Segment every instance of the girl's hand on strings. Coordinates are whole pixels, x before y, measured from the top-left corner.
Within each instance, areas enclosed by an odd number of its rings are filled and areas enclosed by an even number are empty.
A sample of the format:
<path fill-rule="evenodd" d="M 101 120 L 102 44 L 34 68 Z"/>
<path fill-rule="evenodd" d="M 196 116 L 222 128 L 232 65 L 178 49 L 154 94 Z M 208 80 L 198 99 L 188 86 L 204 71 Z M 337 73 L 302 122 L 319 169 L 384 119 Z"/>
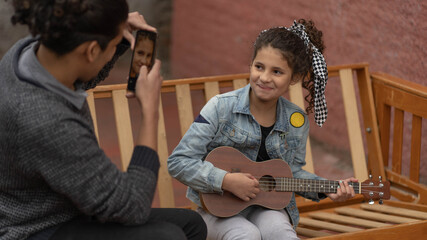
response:
<path fill-rule="evenodd" d="M 359 181 L 355 178 L 352 177 L 347 179 L 339 181 L 339 186 L 337 189 L 337 193 L 326 193 L 326 194 L 329 198 L 335 202 L 343 202 L 355 196 L 355 192 L 352 186 L 347 183 L 352 182 L 357 182 Z"/>

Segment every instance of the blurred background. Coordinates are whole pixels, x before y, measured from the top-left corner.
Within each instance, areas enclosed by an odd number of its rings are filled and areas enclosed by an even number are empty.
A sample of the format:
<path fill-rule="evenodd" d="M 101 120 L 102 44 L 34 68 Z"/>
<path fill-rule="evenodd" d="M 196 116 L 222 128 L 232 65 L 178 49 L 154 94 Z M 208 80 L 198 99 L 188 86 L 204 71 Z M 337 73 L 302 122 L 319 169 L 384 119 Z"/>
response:
<path fill-rule="evenodd" d="M 131 11 L 138 11 L 143 14 L 147 22 L 159 30 L 158 57 L 162 62 L 163 79 L 172 79 L 248 72 L 252 51 L 252 45 L 261 30 L 276 26 L 290 26 L 294 19 L 304 18 L 313 20 L 318 28 L 322 31 L 326 47 L 324 55 L 328 66 L 367 62 L 371 72 L 380 71 L 427 86 L 427 62 L 427 1 L 421 0 L 299 0 L 172 0 L 128 0 Z M 331 77 L 326 90 L 326 98 L 328 102 L 329 115 L 326 123 L 321 129 L 314 123 L 312 114 L 310 135 L 312 140 L 313 155 L 316 172 L 320 176 L 337 179 L 352 176 L 349 147 L 342 105 L 332 104 L 341 97 L 339 83 Z M 12 26 L 10 20 L 13 10 L 9 2 L 0 1 L 0 57 L 18 39 L 27 35 L 27 28 L 22 26 Z M 103 84 L 124 83 L 128 74 L 131 54 L 129 50 L 117 64 L 110 76 Z M 421 183 L 427 184 L 427 128 L 424 127 L 421 150 Z M 113 143 L 108 141 L 101 144 L 114 161 L 119 156 Z M 196 116 L 203 105 L 199 105 L 194 110 Z M 172 142 L 169 148 L 171 152 L 178 142 Z M 402 167 L 404 172 L 408 172 L 408 163 Z M 107 133 L 110 128 L 109 123 L 105 123 Z M 408 152 L 409 146 L 404 146 L 404 153 Z M 404 116 L 409 122 L 411 116 Z"/>

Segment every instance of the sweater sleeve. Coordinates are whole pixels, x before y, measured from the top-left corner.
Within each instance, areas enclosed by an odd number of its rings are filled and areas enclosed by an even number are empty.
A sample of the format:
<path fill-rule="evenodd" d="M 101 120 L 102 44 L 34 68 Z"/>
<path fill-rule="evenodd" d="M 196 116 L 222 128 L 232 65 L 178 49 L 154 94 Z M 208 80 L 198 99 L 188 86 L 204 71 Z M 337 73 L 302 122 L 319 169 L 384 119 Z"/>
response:
<path fill-rule="evenodd" d="M 78 112 L 63 107 L 57 107 L 58 104 L 33 104 L 32 114 L 23 114 L 27 119 L 21 118 L 23 127 L 18 134 L 21 144 L 19 160 L 21 165 L 29 173 L 28 177 L 35 179 L 41 179 L 49 186 L 50 194 L 64 197 L 81 212 L 89 216 L 93 216 L 102 222 L 117 222 L 129 225 L 142 224 L 148 219 L 157 181 L 157 174 L 159 167 L 158 154 L 153 150 L 144 146 L 135 147 L 130 164 L 126 172 L 120 171 L 110 160 L 99 146 L 91 126 L 90 118 L 85 118 Z"/>

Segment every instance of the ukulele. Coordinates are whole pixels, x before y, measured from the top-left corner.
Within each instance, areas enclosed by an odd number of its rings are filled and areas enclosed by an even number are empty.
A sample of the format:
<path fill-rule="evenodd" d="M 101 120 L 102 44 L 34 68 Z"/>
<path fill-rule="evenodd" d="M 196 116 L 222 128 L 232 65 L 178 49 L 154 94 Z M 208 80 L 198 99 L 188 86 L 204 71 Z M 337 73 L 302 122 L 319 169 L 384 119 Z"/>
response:
<path fill-rule="evenodd" d="M 262 162 L 255 162 L 249 159 L 239 151 L 231 147 L 224 146 L 216 148 L 209 153 L 205 160 L 210 162 L 216 167 L 232 173 L 239 172 L 252 174 L 259 182 L 260 191 L 255 198 L 248 201 L 244 201 L 228 191 L 224 191 L 223 194 L 213 193 L 200 193 L 200 197 L 203 208 L 208 212 L 218 217 L 229 217 L 235 215 L 246 208 L 252 205 L 257 205 L 276 210 L 285 208 L 290 201 L 293 192 L 336 193 L 339 185 L 339 181 L 329 180 L 323 180 L 303 179 L 293 178 L 291 170 L 287 163 L 281 159 L 275 159 Z M 356 194 L 362 194 L 372 204 L 374 199 L 380 199 L 381 204 L 383 199 L 390 199 L 390 182 L 378 180 L 378 181 L 367 180 L 361 183 L 357 182 L 348 182 L 354 189 Z"/>

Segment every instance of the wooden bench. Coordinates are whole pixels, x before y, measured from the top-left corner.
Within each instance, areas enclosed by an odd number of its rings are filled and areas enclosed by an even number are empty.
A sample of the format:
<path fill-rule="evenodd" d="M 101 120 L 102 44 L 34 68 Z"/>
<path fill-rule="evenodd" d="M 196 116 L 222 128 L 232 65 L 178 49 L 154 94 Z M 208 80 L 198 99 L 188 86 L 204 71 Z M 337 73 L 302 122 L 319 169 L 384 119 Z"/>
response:
<path fill-rule="evenodd" d="M 381 147 L 384 165 L 387 178 L 392 184 L 392 195 L 402 201 L 422 204 L 427 205 L 427 189 L 425 185 L 419 184 L 420 176 L 422 135 L 423 131 L 422 124 L 423 120 L 427 119 L 427 86 L 423 86 L 406 80 L 394 77 L 384 73 L 371 73 L 375 98 L 377 115 L 380 128 L 380 137 L 384 139 L 381 143 Z M 410 138 L 406 142 L 404 138 L 404 130 L 409 133 Z M 408 171 L 402 171 L 406 164 Z M 424 144 L 427 144 L 426 139 L 424 135 Z M 405 117 L 410 120 L 405 122 Z M 424 127 L 424 134 L 427 132 Z M 427 156 L 423 156 L 425 161 Z"/>
<path fill-rule="evenodd" d="M 297 199 L 298 207 L 301 213 L 301 221 L 297 231 L 301 238 L 309 238 L 316 237 L 328 239 L 349 238 L 354 240 L 372 233 L 380 239 L 387 239 L 389 233 L 405 238 L 409 236 L 416 237 L 426 233 L 427 225 L 426 215 L 427 206 L 417 203 L 426 203 L 422 201 L 409 203 L 401 201 L 385 201 L 385 205 L 367 205 L 362 197 L 358 196 L 347 202 L 338 204 L 326 199 L 317 204 L 302 198 Z M 380 134 L 383 139 L 390 139 L 386 132 L 387 128 L 378 125 L 377 110 L 380 101 L 375 98 L 377 91 L 377 78 L 387 78 L 380 74 L 370 76 L 367 63 L 327 67 L 331 81 L 340 81 L 342 91 L 354 176 L 361 180 L 367 179 L 370 173 L 375 176 L 394 179 L 402 175 L 383 167 L 388 165 L 383 157 L 385 149 L 384 141 L 380 142 Z M 230 75 L 170 80 L 165 80 L 162 87 L 162 101 L 160 109 L 158 148 L 161 164 L 158 186 L 159 207 L 176 207 L 174 182 L 167 170 L 167 158 L 172 150 L 189 127 L 200 109 L 211 97 L 223 92 L 244 87 L 248 82 L 249 74 Z M 98 122 L 102 113 L 95 109 L 97 102 L 104 98 L 111 99 L 115 118 L 122 169 L 126 169 L 132 153 L 133 145 L 132 127 L 128 100 L 125 98 L 126 84 L 99 86 L 89 92 L 88 101 L 94 122 L 97 136 L 102 135 L 98 133 Z M 414 189 L 419 191 L 415 194 L 420 199 L 425 199 L 425 186 L 414 181 L 416 174 L 413 172 L 413 178 L 396 181 L 401 185 L 412 187 L 408 192 L 414 195 Z M 303 93 L 301 85 L 292 85 L 289 94 L 290 100 L 300 106 L 304 106 Z M 307 146 L 306 171 L 314 172 L 312 152 L 310 138 Z M 173 131 L 168 131 L 169 126 L 164 123 L 175 124 L 180 130 L 178 135 L 171 136 Z M 361 106 L 363 125 L 359 120 L 358 106 Z M 412 171 L 419 171 L 420 161 L 413 160 L 418 167 Z M 172 108 L 177 115 L 168 115 Z M 384 212 L 388 218 L 384 219 L 384 215 L 375 212 Z M 425 118 L 425 108 L 423 114 L 415 113 Z M 415 121 L 415 126 L 419 126 L 419 119 Z M 98 137 L 100 144 L 105 140 Z M 421 137 L 415 135 L 415 142 Z M 380 122 L 388 117 L 380 117 Z M 357 81 L 358 91 L 354 89 Z M 422 90 L 424 98 L 427 91 Z M 193 112 L 193 108 L 199 109 Z M 414 147 L 416 153 L 418 147 Z M 412 218 L 408 218 L 408 212 Z"/>

